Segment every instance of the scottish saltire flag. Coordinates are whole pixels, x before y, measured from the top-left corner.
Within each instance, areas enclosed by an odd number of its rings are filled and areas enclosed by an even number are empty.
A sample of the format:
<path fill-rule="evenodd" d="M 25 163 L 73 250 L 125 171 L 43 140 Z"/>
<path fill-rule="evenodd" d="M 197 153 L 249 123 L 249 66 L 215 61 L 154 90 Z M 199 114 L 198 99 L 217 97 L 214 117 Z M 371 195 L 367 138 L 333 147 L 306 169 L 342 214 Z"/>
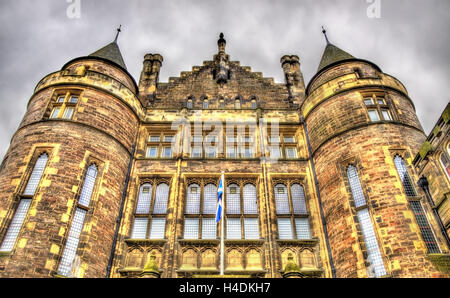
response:
<path fill-rule="evenodd" d="M 222 208 L 223 208 L 222 204 L 223 200 L 222 201 L 223 195 L 223 184 L 224 176 L 223 173 L 219 182 L 219 185 L 217 193 L 218 195 L 217 207 L 216 214 L 216 223 L 220 221 L 222 212 Z"/>

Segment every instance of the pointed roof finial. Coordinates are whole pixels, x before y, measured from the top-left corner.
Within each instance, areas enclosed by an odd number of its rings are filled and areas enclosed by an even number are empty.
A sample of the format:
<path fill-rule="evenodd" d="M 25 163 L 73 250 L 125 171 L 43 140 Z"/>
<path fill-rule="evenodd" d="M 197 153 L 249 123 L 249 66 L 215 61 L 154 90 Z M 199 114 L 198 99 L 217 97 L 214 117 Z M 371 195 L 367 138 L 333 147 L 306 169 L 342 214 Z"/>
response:
<path fill-rule="evenodd" d="M 117 43 L 117 40 L 119 35 L 121 31 L 121 24 L 118 29 L 117 27 L 117 31 L 116 36 L 114 40 L 115 43 Z"/>
<path fill-rule="evenodd" d="M 327 44 L 331 44 L 330 43 L 327 37 L 326 32 L 326 31 L 322 25 L 322 30 L 323 28 L 322 33 L 324 34 Z"/>

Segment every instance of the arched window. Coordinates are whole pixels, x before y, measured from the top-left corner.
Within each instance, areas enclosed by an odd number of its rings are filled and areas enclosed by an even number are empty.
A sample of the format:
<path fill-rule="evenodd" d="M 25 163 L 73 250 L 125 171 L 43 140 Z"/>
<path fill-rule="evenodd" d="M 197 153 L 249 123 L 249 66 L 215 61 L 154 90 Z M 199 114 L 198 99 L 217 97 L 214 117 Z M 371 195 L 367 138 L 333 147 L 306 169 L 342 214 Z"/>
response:
<path fill-rule="evenodd" d="M 296 183 L 291 185 L 291 191 L 294 214 L 307 214 L 305 199 L 304 191 L 302 186 Z"/>
<path fill-rule="evenodd" d="M 207 184 L 202 188 L 199 184 L 193 183 L 188 186 L 188 191 L 186 201 L 184 229 L 184 239 L 216 239 L 216 226 L 215 219 L 217 196 L 217 186 L 211 183 Z M 202 212 L 200 212 L 200 206 L 202 206 Z M 200 196 L 202 192 L 204 196 Z"/>
<path fill-rule="evenodd" d="M 397 155 L 394 159 L 394 162 L 398 172 L 400 179 L 402 182 L 404 189 L 405 192 L 408 197 L 413 197 L 417 196 L 413 183 L 409 174 L 407 170 L 406 164 L 402 157 L 401 157 Z"/>
<path fill-rule="evenodd" d="M 440 250 L 437 244 L 432 230 L 429 224 L 425 213 L 420 201 L 414 199 L 409 201 L 409 203 L 414 214 L 418 225 L 421 232 L 422 237 L 425 243 L 429 253 L 439 253 Z M 399 177 L 402 182 L 405 193 L 407 197 L 416 197 L 417 194 L 413 185 L 412 180 L 407 170 L 406 164 L 403 158 L 397 155 L 394 159 L 394 163 L 397 169 Z"/>
<path fill-rule="evenodd" d="M 61 261 L 58 270 L 58 274 L 66 276 L 70 276 L 73 269 L 73 262 L 76 256 L 79 243 L 80 236 L 83 229 L 85 218 L 88 211 L 85 209 L 89 207 L 95 184 L 98 172 L 98 168 L 95 164 L 91 164 L 87 169 L 77 206 L 73 217 L 68 236 L 61 259 Z"/>
<path fill-rule="evenodd" d="M 169 185 L 165 183 L 162 183 L 157 186 L 156 190 L 154 207 L 153 212 L 155 214 L 164 214 L 166 213 L 169 195 Z"/>
<path fill-rule="evenodd" d="M 240 194 L 239 186 L 236 184 L 231 184 L 227 186 L 226 199 L 226 208 L 227 214 L 239 214 L 241 213 Z"/>
<path fill-rule="evenodd" d="M 240 109 L 241 107 L 241 103 L 239 99 L 236 99 L 235 102 L 235 109 Z"/>
<path fill-rule="evenodd" d="M 203 109 L 208 109 L 209 103 L 207 99 L 204 99 L 203 102 Z"/>
<path fill-rule="evenodd" d="M 386 273 L 383 262 L 376 236 L 373 227 L 364 193 L 361 185 L 356 166 L 350 165 L 347 169 L 347 176 L 349 184 L 350 184 L 351 192 L 355 205 L 357 215 L 361 228 L 368 255 L 368 259 L 370 263 L 369 267 L 367 269 L 369 277 L 373 276 L 378 277 L 386 275 Z"/>
<path fill-rule="evenodd" d="M 277 217 L 278 231 L 278 235 L 279 239 L 311 239 L 311 236 L 309 222 L 309 216 L 306 207 L 305 197 L 303 187 L 299 184 L 294 182 L 286 181 L 286 185 L 281 183 L 277 184 L 274 189 L 274 193 Z M 291 192 L 288 192 L 289 188 Z"/>
<path fill-rule="evenodd" d="M 48 155 L 45 153 L 38 157 L 31 173 L 24 191 L 23 192 L 17 208 L 12 219 L 5 236 L 2 242 L 0 247 L 0 251 L 11 251 L 13 248 L 24 221 L 34 195 L 41 179 L 48 160 Z"/>
<path fill-rule="evenodd" d="M 152 186 L 149 182 L 145 184 L 141 185 L 139 193 L 138 201 L 136 209 L 136 213 L 141 214 L 145 214 L 149 213 L 151 200 L 152 192 Z"/>
<path fill-rule="evenodd" d="M 255 99 L 251 100 L 251 107 L 252 109 L 256 109 L 257 107 L 257 103 Z"/>
<path fill-rule="evenodd" d="M 193 107 L 193 103 L 192 99 L 188 99 L 187 103 L 187 107 L 188 109 L 192 109 Z"/>
<path fill-rule="evenodd" d="M 44 170 L 48 160 L 48 156 L 45 152 L 44 154 L 40 155 L 36 162 L 32 172 L 25 188 L 23 195 L 28 196 L 32 196 L 34 195 L 42 176 Z"/>
<path fill-rule="evenodd" d="M 169 195 L 169 185 L 166 183 L 161 183 L 157 180 L 153 180 L 150 184 L 150 182 L 142 184 L 139 189 L 139 193 L 131 236 L 132 239 L 165 239 L 165 234 L 166 214 Z M 156 185 L 154 193 L 153 190 Z"/>
<path fill-rule="evenodd" d="M 203 214 L 215 214 L 216 210 L 217 198 L 217 186 L 213 184 L 207 184 L 204 188 L 203 210 Z"/>
<path fill-rule="evenodd" d="M 256 187 L 252 184 L 247 184 L 243 187 L 244 207 L 244 213 L 247 214 L 256 214 L 258 213 L 257 204 L 257 200 Z"/>
<path fill-rule="evenodd" d="M 290 212 L 289 202 L 287 188 L 285 185 L 281 184 L 277 184 L 275 187 L 275 198 L 276 210 L 277 214 L 289 214 Z"/>

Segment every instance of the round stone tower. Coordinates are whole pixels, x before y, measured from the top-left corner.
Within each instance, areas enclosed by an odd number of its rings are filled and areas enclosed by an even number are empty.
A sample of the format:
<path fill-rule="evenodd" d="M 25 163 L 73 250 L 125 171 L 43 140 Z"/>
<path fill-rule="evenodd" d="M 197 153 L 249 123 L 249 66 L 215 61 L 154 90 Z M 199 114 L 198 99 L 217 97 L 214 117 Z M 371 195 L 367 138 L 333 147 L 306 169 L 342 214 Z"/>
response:
<path fill-rule="evenodd" d="M 395 78 L 382 72 L 380 68 L 372 62 L 356 58 L 327 41 L 327 45 L 317 72 L 307 86 L 305 101 L 301 108 L 309 136 L 312 156 L 316 171 L 332 256 L 337 277 L 423 277 L 440 276 L 426 254 L 448 251 L 424 196 L 416 185 L 417 177 L 411 164 L 412 160 L 426 137 L 416 115 L 414 105 L 402 83 Z"/>
<path fill-rule="evenodd" d="M 88 56 L 77 58 L 65 64 L 60 71 L 49 74 L 38 83 L 29 101 L 26 113 L 17 131 L 14 135 L 0 170 L 0 276 L 5 277 L 38 277 L 61 276 L 84 277 L 105 277 L 112 247 L 116 223 L 133 146 L 136 140 L 142 107 L 137 97 L 137 85 L 127 70 L 118 46 L 116 40 Z"/>

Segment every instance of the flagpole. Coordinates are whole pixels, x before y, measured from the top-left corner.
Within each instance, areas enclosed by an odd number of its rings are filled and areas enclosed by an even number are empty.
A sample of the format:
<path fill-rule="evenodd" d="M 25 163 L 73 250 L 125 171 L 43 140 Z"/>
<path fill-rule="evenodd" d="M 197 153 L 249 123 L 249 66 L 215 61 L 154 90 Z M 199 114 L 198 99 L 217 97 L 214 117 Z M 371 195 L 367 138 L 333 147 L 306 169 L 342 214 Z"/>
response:
<path fill-rule="evenodd" d="M 224 202 L 225 196 L 226 191 L 224 190 L 226 189 L 225 184 L 224 175 L 224 171 L 221 172 L 222 177 L 223 189 L 224 189 L 222 197 L 221 219 L 221 233 L 220 252 L 220 275 L 223 276 L 224 274 L 224 212 L 225 206 Z"/>

